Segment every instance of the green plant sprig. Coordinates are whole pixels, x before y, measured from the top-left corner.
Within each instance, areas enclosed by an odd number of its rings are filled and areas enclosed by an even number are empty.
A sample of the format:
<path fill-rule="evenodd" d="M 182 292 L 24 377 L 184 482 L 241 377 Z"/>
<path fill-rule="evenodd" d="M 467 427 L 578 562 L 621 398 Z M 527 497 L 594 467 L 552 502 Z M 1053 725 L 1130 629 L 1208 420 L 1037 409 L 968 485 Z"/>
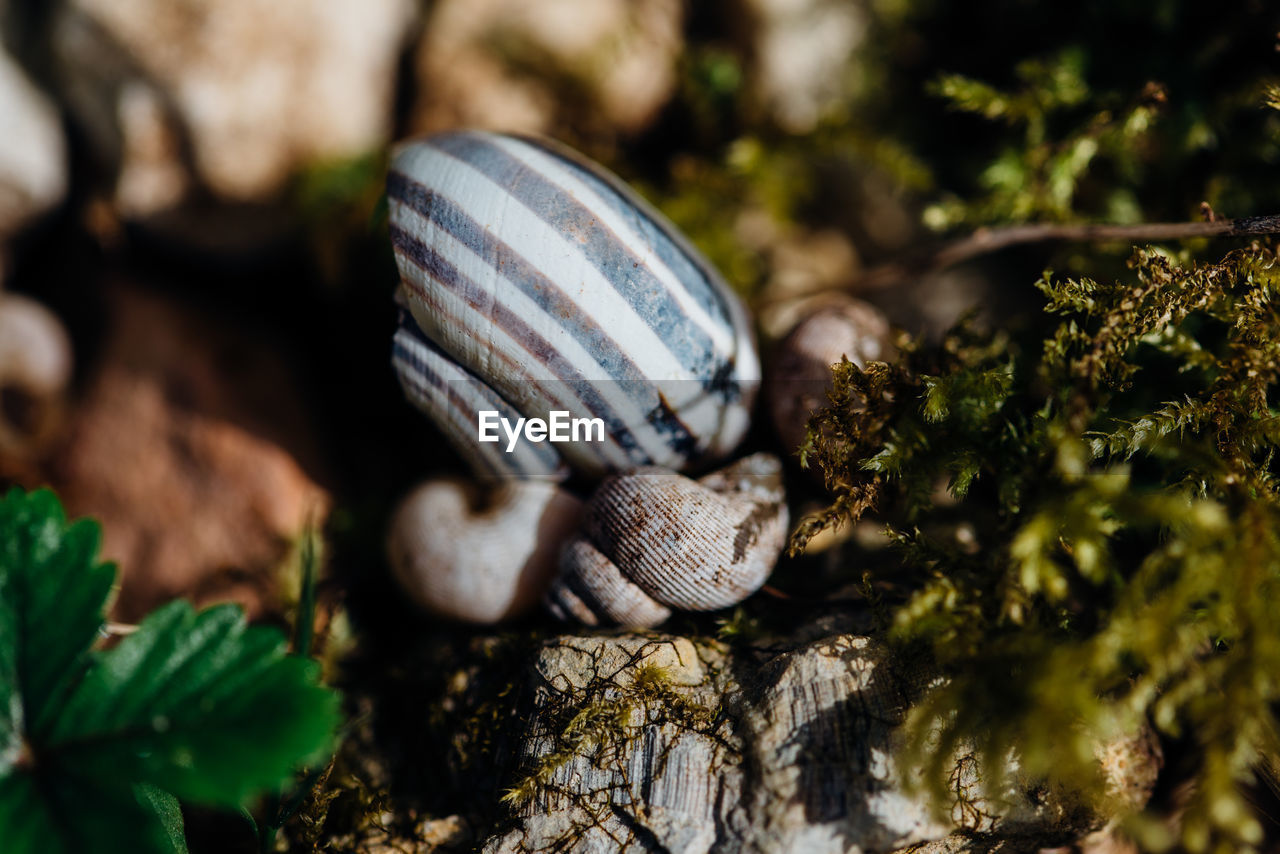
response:
<path fill-rule="evenodd" d="M 813 417 L 801 457 L 820 468 L 836 496 L 828 511 L 800 525 L 792 540 L 796 550 L 822 529 L 875 511 L 900 551 L 900 567 L 880 580 L 899 591 L 890 635 L 901 644 L 925 649 L 951 678 L 914 713 L 916 758 L 941 779 L 952 751 L 975 745 L 996 777 L 1016 749 L 1022 774 L 1064 782 L 1099 800 L 1109 797 L 1095 760 L 1098 746 L 1147 722 L 1190 743 L 1199 784 L 1183 819 L 1181 843 L 1195 851 L 1257 844 L 1262 830 L 1241 791 L 1261 764 L 1280 755 L 1274 707 L 1280 692 L 1280 498 L 1274 469 L 1280 422 L 1268 396 L 1280 380 L 1280 268 L 1274 246 L 1255 244 L 1214 263 L 1178 262 L 1154 248 L 1135 251 L 1129 282 L 1042 278 L 1048 330 L 1041 338 L 1015 341 L 961 323 L 935 347 L 908 341 L 897 364 L 836 365 L 831 406 Z M 1163 832 L 1154 822 L 1137 820 L 1130 826 L 1149 847 L 1160 847 Z"/>

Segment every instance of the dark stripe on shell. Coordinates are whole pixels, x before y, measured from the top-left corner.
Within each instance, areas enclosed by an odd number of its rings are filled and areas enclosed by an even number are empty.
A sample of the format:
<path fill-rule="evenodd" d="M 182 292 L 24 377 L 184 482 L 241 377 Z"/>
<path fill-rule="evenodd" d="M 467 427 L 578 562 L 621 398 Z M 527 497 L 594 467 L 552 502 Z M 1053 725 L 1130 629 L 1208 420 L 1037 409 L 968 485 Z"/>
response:
<path fill-rule="evenodd" d="M 623 239 L 606 226 L 587 206 L 564 191 L 543 174 L 477 134 L 448 134 L 429 138 L 426 144 L 467 164 L 486 175 L 559 233 L 573 238 L 585 258 L 658 336 L 681 364 L 694 376 L 705 376 L 702 372 L 714 372 L 721 362 L 732 359 L 734 354 L 719 352 L 707 332 L 685 312 L 665 285 Z"/>
<path fill-rule="evenodd" d="M 660 434 L 671 449 L 687 458 L 697 453 L 699 444 L 684 425 L 660 404 L 655 388 L 609 333 L 584 312 L 551 280 L 507 244 L 471 217 L 456 204 L 394 169 L 388 174 L 387 187 L 390 198 L 407 205 L 424 218 L 441 228 L 484 260 L 528 297 L 572 336 L 613 379 L 626 387 L 629 393 L 644 395 L 642 408 L 647 407 L 646 419 Z M 717 391 L 718 370 L 702 380 L 704 389 Z"/>
<path fill-rule="evenodd" d="M 584 379 L 581 372 L 549 342 L 507 306 L 492 300 L 490 295 L 459 271 L 437 251 L 426 245 L 398 226 L 392 225 L 390 231 L 393 246 L 443 288 L 457 295 L 474 310 L 485 313 L 532 357 L 548 367 L 587 408 L 590 413 L 603 419 L 609 434 L 634 463 L 645 464 L 647 456 L 626 424 L 599 393 L 592 383 Z M 508 367 L 524 377 L 523 381 L 533 385 L 547 397 L 551 397 L 545 383 L 540 383 L 517 362 L 508 362 Z M 446 314 L 444 308 L 426 289 L 406 281 L 438 314 Z"/>
<path fill-rule="evenodd" d="M 543 475 L 557 472 L 562 464 L 558 453 L 552 446 L 521 444 L 517 453 L 508 454 L 497 444 L 498 453 L 487 453 L 476 440 L 475 433 L 478 407 L 459 392 L 457 384 L 462 381 L 445 379 L 419 354 L 411 351 L 401 336 L 407 336 L 416 344 L 453 367 L 467 380 L 467 391 L 484 401 L 487 407 L 513 422 L 520 417 L 514 407 L 484 383 L 467 372 L 430 340 L 416 324 L 407 311 L 402 310 L 399 329 L 393 339 L 392 360 L 401 383 L 417 396 L 419 406 L 425 408 L 432 404 L 427 393 L 433 388 L 443 391 L 448 401 L 448 408 L 442 412 L 427 412 L 436 418 L 442 429 L 460 445 L 459 450 L 474 461 L 478 457 L 493 474 Z M 530 454 L 535 458 L 532 462 L 522 458 Z"/>
<path fill-rule="evenodd" d="M 677 280 L 686 285 L 685 290 L 707 313 L 709 317 L 728 328 L 733 325 L 719 291 L 729 289 L 717 273 L 696 257 L 696 252 L 671 224 L 646 201 L 614 176 L 607 173 L 597 164 L 565 147 L 534 138 L 515 137 L 516 141 L 534 148 L 564 164 L 567 170 L 589 187 L 621 218 L 639 232 L 641 239 L 651 246 L 662 263 L 673 272 Z M 704 287 L 687 287 L 689 282 L 702 282 Z"/>

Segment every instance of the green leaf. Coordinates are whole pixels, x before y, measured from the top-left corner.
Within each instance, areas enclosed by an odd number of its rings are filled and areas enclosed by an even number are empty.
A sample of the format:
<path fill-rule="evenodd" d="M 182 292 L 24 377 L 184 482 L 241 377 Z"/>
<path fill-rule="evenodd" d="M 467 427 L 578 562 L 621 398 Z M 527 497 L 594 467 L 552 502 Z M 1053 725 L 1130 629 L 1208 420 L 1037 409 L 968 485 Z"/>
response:
<path fill-rule="evenodd" d="M 44 854 L 187 854 L 181 813 L 175 798 L 157 789 L 141 786 L 134 788 L 88 782 L 63 769 L 50 768 L 47 773 L 11 776 L 0 781 L 0 828 L 7 852 L 38 852 Z"/>
<path fill-rule="evenodd" d="M 255 792 L 287 782 L 300 763 L 327 755 L 338 719 L 336 694 L 316 684 L 318 664 L 287 655 L 283 638 L 275 629 L 247 626 L 241 609 L 227 604 L 197 613 L 185 602 L 173 602 L 148 617 L 136 632 L 104 655 L 69 700 L 50 739 L 50 748 L 61 754 L 75 754 L 77 767 L 101 774 L 154 783 L 187 800 L 237 807 Z"/>
<path fill-rule="evenodd" d="M 114 566 L 95 561 L 99 540 L 99 525 L 86 519 L 69 526 L 55 494 L 44 489 L 27 494 L 12 489 L 0 502 L 0 774 L 8 767 L 4 757 L 12 755 L 13 739 L 20 725 L 39 734 L 83 663 L 89 647 L 101 625 L 103 609 L 114 579 Z"/>
<path fill-rule="evenodd" d="M 56 497 L 46 490 L 28 494 L 14 489 L 0 500 L 0 839 L 5 852 L 186 854 L 177 797 L 215 806 L 238 806 L 263 790 L 283 787 L 300 765 L 327 755 L 338 719 L 337 694 L 318 684 L 318 664 L 286 654 L 284 637 L 273 629 L 248 626 L 238 607 L 223 606 L 196 613 L 186 602 L 175 602 L 149 615 L 136 632 L 108 651 L 92 651 L 114 579 L 114 567 L 97 561 L 99 526 L 87 520 L 69 524 Z"/>
<path fill-rule="evenodd" d="M 139 803 L 153 811 L 172 851 L 176 854 L 187 854 L 188 850 L 186 845 L 184 820 L 179 803 L 174 796 L 154 786 L 142 784 L 135 788 L 135 795 Z"/>

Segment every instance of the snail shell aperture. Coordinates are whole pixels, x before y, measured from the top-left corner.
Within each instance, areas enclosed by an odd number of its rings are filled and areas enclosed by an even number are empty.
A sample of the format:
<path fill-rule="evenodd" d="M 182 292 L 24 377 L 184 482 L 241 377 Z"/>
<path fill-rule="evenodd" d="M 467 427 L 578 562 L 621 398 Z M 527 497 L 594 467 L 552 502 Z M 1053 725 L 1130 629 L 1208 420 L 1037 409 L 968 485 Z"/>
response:
<path fill-rule="evenodd" d="M 391 236 L 401 277 L 402 316 L 394 363 L 408 397 L 439 423 L 480 474 L 533 476 L 559 473 L 561 461 L 588 478 L 651 464 L 680 469 L 728 455 L 744 434 L 761 375 L 746 309 L 715 271 L 663 217 L 605 169 L 550 141 L 471 131 L 440 134 L 401 146 L 387 179 Z M 480 448 L 474 432 L 463 429 L 481 398 L 527 418 L 544 418 L 554 410 L 605 422 L 604 441 L 561 442 L 549 453 L 509 454 Z"/>
<path fill-rule="evenodd" d="M 526 612 L 539 600 L 555 572 L 559 547 L 577 525 L 581 501 L 548 481 L 511 481 L 489 492 L 485 506 L 477 506 L 473 491 L 454 481 L 432 480 L 418 487 L 404 499 L 392 518 L 388 538 L 388 554 L 396 579 L 418 604 L 435 614 L 474 623 L 491 623 Z"/>
<path fill-rule="evenodd" d="M 548 608 L 564 620 L 571 616 L 590 625 L 613 623 L 629 626 L 652 626 L 664 621 L 675 610 L 707 611 L 727 607 L 745 599 L 764 584 L 784 546 L 788 517 L 781 483 L 781 461 L 769 454 L 755 454 L 695 481 L 662 468 L 648 467 L 606 479 L 587 502 L 582 533 L 570 541 L 561 553 L 560 574 L 547 595 Z"/>

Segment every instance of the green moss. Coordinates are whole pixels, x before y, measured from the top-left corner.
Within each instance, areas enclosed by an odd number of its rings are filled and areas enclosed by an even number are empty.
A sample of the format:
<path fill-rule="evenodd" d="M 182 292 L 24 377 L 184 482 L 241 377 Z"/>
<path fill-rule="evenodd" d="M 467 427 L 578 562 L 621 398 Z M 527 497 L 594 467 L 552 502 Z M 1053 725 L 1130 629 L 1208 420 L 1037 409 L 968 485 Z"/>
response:
<path fill-rule="evenodd" d="M 1015 132 L 980 173 L 980 193 L 962 199 L 950 196 L 924 211 L 925 222 L 938 231 L 959 225 L 1035 221 L 1065 221 L 1078 218 L 1076 194 L 1084 177 L 1104 162 L 1109 174 L 1125 176 L 1128 180 L 1115 182 L 1104 198 L 1095 201 L 1104 217 L 1115 222 L 1136 222 L 1140 214 L 1132 194 L 1131 181 L 1140 176 L 1154 126 L 1168 97 L 1161 85 L 1152 83 L 1123 102 L 1107 94 L 1092 94 L 1085 78 L 1085 53 L 1073 46 L 1050 58 L 1023 61 L 1016 67 L 1017 89 L 1002 90 L 959 74 L 943 74 L 932 82 L 929 92 L 946 100 L 951 108 L 1005 124 Z M 1070 128 L 1051 134 L 1051 127 L 1066 120 Z"/>
<path fill-rule="evenodd" d="M 381 645 L 374 645 L 367 631 L 344 663 L 339 680 L 347 690 L 349 721 L 340 751 L 324 775 L 307 783 L 312 790 L 282 830 L 282 839 L 291 849 L 336 852 L 383 850 L 387 847 L 411 849 L 424 845 L 424 830 L 435 820 L 457 821 L 460 835 L 441 850 L 467 850 L 476 828 L 489 827 L 501 807 L 490 797 L 477 797 L 476 792 L 495 792 L 510 738 L 520 734 L 510 726 L 518 713 L 530 654 L 541 639 L 516 630 L 500 635 L 459 632 L 456 627 L 418 623 Z"/>
<path fill-rule="evenodd" d="M 837 497 L 828 511 L 801 524 L 792 544 L 798 550 L 817 531 L 876 510 L 899 549 L 901 567 L 881 580 L 898 598 L 890 635 L 902 645 L 926 648 L 953 678 L 912 717 L 920 757 L 944 776 L 943 759 L 973 738 L 988 769 L 1016 749 L 1024 770 L 1105 797 L 1094 759 L 1097 746 L 1149 718 L 1162 733 L 1189 742 L 1199 784 L 1185 815 L 1183 843 L 1193 849 L 1258 842 L 1261 831 L 1239 787 L 1252 781 L 1260 759 L 1277 755 L 1280 643 L 1280 494 L 1276 464 L 1280 417 L 1269 398 L 1280 379 L 1280 260 L 1272 246 L 1253 245 L 1214 263 L 1178 262 L 1156 249 L 1135 252 L 1128 281 L 1059 280 L 1048 274 L 1037 284 L 1047 299 L 1046 329 L 1012 340 L 962 324 L 935 346 L 904 340 L 900 363 L 836 366 L 832 406 L 814 417 L 803 452 L 809 463 L 820 466 Z M 962 548 L 956 534 L 964 525 L 978 548 Z"/>
<path fill-rule="evenodd" d="M 592 767 L 618 780 L 629 780 L 629 766 L 638 749 L 636 741 L 654 728 L 668 727 L 714 736 L 726 719 L 719 702 L 709 702 L 688 687 L 676 684 L 668 667 L 649 660 L 656 651 L 672 642 L 658 638 L 639 646 L 622 667 L 606 663 L 603 647 L 594 645 L 592 659 L 578 675 L 585 677 L 579 685 L 556 679 L 541 688 L 536 735 L 526 740 L 534 745 L 545 739 L 549 745 L 523 768 L 515 782 L 503 795 L 503 803 L 514 810 L 538 799 L 542 808 L 560 795 L 552 783 L 557 772 L 570 762 L 585 759 Z M 574 804 L 594 820 L 602 820 L 609 812 L 612 796 L 609 792 L 573 793 Z M 653 777 L 659 777 L 666 755 L 658 755 Z M 552 646 L 565 641 L 552 640 Z"/>

